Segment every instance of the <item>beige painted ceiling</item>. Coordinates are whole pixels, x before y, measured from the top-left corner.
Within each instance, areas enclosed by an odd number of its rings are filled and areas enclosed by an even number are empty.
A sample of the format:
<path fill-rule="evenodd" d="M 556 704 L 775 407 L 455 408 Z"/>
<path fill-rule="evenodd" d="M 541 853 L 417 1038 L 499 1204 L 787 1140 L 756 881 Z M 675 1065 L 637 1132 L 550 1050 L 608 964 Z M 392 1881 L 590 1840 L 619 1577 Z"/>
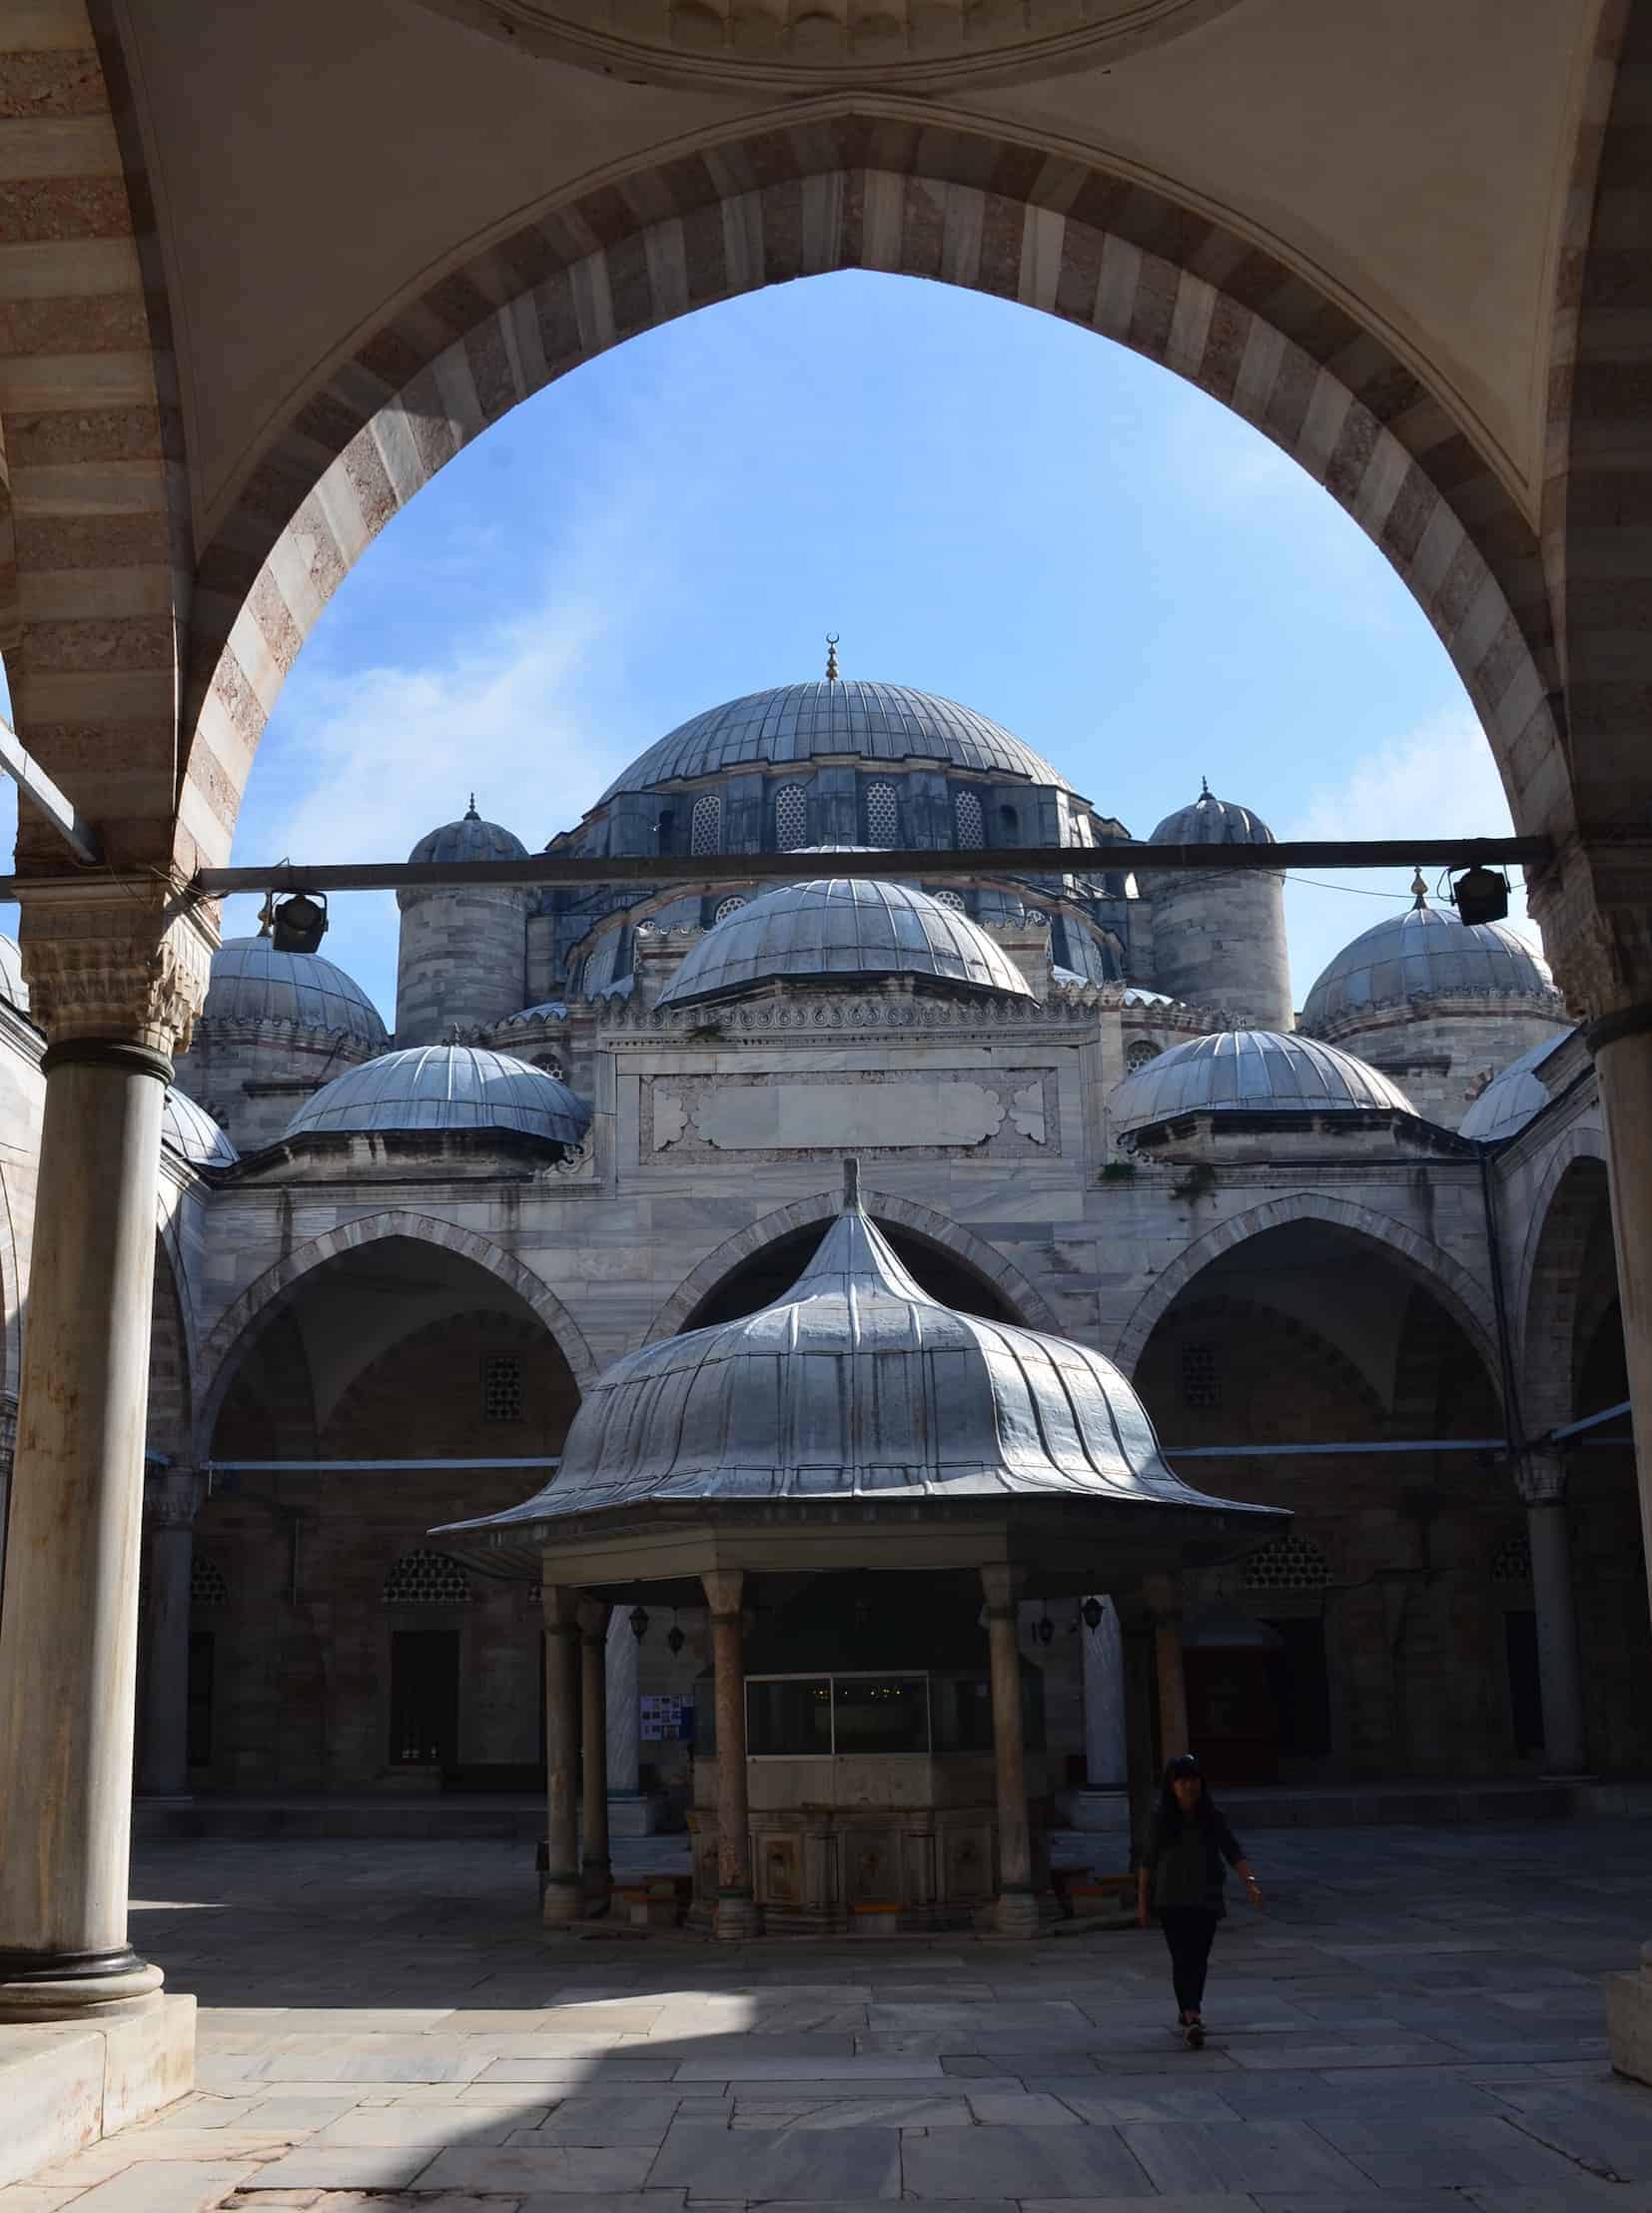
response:
<path fill-rule="evenodd" d="M 368 327 L 475 248 L 576 191 L 795 113 L 775 94 L 636 86 L 511 47 L 412 0 L 124 0 L 123 15 L 173 296 L 199 536 L 204 542 L 272 434 Z M 1136 174 L 1268 245 L 1422 368 L 1529 515 L 1536 516 L 1554 244 L 1597 0 L 1243 0 L 1167 43 L 1082 74 L 937 98 L 877 96 L 879 111 L 961 120 Z"/>

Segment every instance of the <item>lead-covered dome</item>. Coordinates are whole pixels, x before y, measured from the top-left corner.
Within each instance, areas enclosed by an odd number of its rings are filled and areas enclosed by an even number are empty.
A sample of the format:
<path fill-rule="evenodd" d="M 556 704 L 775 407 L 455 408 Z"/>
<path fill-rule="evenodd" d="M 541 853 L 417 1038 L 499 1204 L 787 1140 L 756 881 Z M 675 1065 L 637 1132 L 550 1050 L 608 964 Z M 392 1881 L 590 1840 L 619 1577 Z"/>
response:
<path fill-rule="evenodd" d="M 1030 999 L 1035 995 L 1011 960 L 966 914 L 917 889 L 889 879 L 826 878 L 783 886 L 748 903 L 713 926 L 691 949 L 659 997 L 659 1005 L 688 1004 L 770 981 L 843 981 L 903 975 Z"/>
<path fill-rule="evenodd" d="M 162 1119 L 162 1144 L 196 1167 L 221 1168 L 236 1165 L 240 1155 L 227 1133 L 197 1102 L 172 1085 L 164 1093 Z"/>
<path fill-rule="evenodd" d="M 459 819 L 441 826 L 422 837 L 409 856 L 410 863 L 442 863 L 496 861 L 526 858 L 526 848 L 507 828 L 480 818 L 472 795 L 467 812 Z"/>
<path fill-rule="evenodd" d="M 1109 1098 L 1114 1126 L 1129 1130 L 1198 1111 L 1291 1112 L 1364 1111 L 1416 1114 L 1410 1101 L 1387 1077 L 1348 1054 L 1298 1035 L 1237 1030 L 1195 1039 L 1162 1053 L 1116 1087 Z"/>
<path fill-rule="evenodd" d="M 477 1047 L 431 1046 L 394 1052 L 352 1070 L 320 1089 L 301 1106 L 288 1125 L 287 1135 L 415 1131 L 499 1129 L 568 1145 L 578 1144 L 590 1122 L 590 1110 L 565 1085 L 549 1074 L 512 1057 Z"/>
<path fill-rule="evenodd" d="M 227 939 L 212 957 L 209 988 L 201 1018 L 202 1022 L 283 1023 L 328 1034 L 342 1034 L 377 1053 L 387 1042 L 386 1028 L 368 995 L 344 970 L 318 955 L 278 952 L 270 938 L 261 936 Z"/>
<path fill-rule="evenodd" d="M 1545 1039 L 1502 1070 L 1469 1106 L 1458 1125 L 1458 1134 L 1484 1143 L 1496 1142 L 1514 1135 L 1549 1105 L 1552 1097 L 1538 1071 L 1573 1033 L 1568 1030 Z"/>
<path fill-rule="evenodd" d="M 1269 828 L 1250 810 L 1238 803 L 1217 798 L 1204 781 L 1200 798 L 1166 817 L 1153 832 L 1151 843 L 1163 844 L 1272 845 L 1275 841 Z"/>
<path fill-rule="evenodd" d="M 784 1295 L 755 1313 L 663 1340 L 617 1361 L 590 1388 L 571 1423 L 555 1479 L 522 1507 L 462 1527 L 521 1545 L 531 1525 L 643 1502 L 863 1499 L 1002 1502 L 1007 1495 L 1090 1501 L 1111 1508 L 1177 1507 L 1285 1520 L 1272 1509 L 1235 1507 L 1192 1490 L 1165 1463 L 1147 1410 L 1126 1377 L 1102 1353 L 1057 1337 L 949 1309 L 918 1286 L 852 1196 L 800 1277 Z"/>
<path fill-rule="evenodd" d="M 1466 925 L 1449 909 L 1431 907 L 1420 896 L 1410 910 L 1383 918 L 1338 953 L 1311 987 L 1301 1012 L 1302 1027 L 1317 1031 L 1357 1018 L 1366 1011 L 1420 997 L 1517 997 L 1550 1002 L 1559 1020 L 1560 1004 L 1549 969 L 1535 949 L 1506 923 Z"/>
<path fill-rule="evenodd" d="M 786 766 L 837 756 L 890 764 L 919 761 L 987 775 L 1021 778 L 1034 785 L 1070 789 L 1055 769 L 1006 729 L 970 708 L 943 697 L 898 684 L 836 678 L 769 688 L 723 703 L 685 721 L 641 755 L 605 791 L 599 805 L 621 795 L 755 765 Z"/>

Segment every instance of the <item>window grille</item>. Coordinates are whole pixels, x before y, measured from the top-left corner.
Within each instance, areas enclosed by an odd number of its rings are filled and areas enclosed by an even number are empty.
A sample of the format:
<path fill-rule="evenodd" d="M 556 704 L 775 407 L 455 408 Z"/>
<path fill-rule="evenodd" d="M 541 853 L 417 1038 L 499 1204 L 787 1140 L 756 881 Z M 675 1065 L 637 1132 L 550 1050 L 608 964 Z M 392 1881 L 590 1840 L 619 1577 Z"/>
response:
<path fill-rule="evenodd" d="M 1024 912 L 1025 921 L 1034 927 L 1046 925 L 1050 919 L 1046 911 L 1035 907 L 1025 907 Z"/>
<path fill-rule="evenodd" d="M 720 849 L 721 833 L 721 799 L 718 795 L 706 794 L 696 800 L 692 811 L 690 831 L 690 853 L 695 856 L 715 853 Z"/>
<path fill-rule="evenodd" d="M 1323 1590 L 1330 1580 L 1328 1562 L 1318 1547 L 1299 1535 L 1291 1534 L 1266 1542 L 1246 1558 L 1242 1564 L 1243 1584 L 1253 1589 L 1298 1590 Z"/>
<path fill-rule="evenodd" d="M 482 1364 L 482 1420 L 489 1424 L 518 1423 L 523 1419 L 523 1383 L 521 1358 L 517 1355 L 491 1355 L 484 1358 Z"/>
<path fill-rule="evenodd" d="M 895 787 L 887 783 L 878 783 L 868 787 L 866 795 L 867 842 L 873 847 L 894 848 L 898 845 L 898 801 Z"/>
<path fill-rule="evenodd" d="M 943 889 L 931 894 L 937 904 L 962 912 L 966 910 L 966 902 L 962 894 L 950 889 Z"/>
<path fill-rule="evenodd" d="M 974 792 L 965 791 L 958 794 L 955 803 L 956 840 L 960 848 L 979 848 L 985 844 L 983 807 L 979 798 Z"/>
<path fill-rule="evenodd" d="M 221 1567 L 197 1546 L 192 1550 L 190 1600 L 192 1607 L 219 1608 L 227 1605 L 229 1596 L 227 1580 Z"/>
<path fill-rule="evenodd" d="M 1531 1577 L 1531 1560 L 1529 1538 L 1526 1532 L 1522 1531 L 1511 1535 L 1498 1546 L 1492 1556 L 1491 1575 L 1494 1583 L 1529 1584 Z"/>
<path fill-rule="evenodd" d="M 1127 1072 L 1135 1073 L 1146 1067 L 1160 1055 L 1162 1049 L 1153 1041 L 1139 1038 L 1128 1047 L 1126 1055 Z"/>
<path fill-rule="evenodd" d="M 720 922 L 746 906 L 748 901 L 742 897 L 731 897 L 722 901 L 715 909 L 714 921 Z"/>
<path fill-rule="evenodd" d="M 1221 1404 L 1220 1379 L 1215 1349 L 1208 1344 L 1186 1344 L 1182 1351 L 1182 1392 L 1184 1406 L 1191 1408 L 1215 1408 Z"/>
<path fill-rule="evenodd" d="M 405 1553 L 386 1577 L 383 1596 L 386 1606 L 451 1606 L 466 1604 L 471 1596 L 466 1575 L 451 1558 L 422 1547 Z"/>
<path fill-rule="evenodd" d="M 776 842 L 779 851 L 796 851 L 807 843 L 807 791 L 804 785 L 790 785 L 777 792 L 774 803 Z"/>

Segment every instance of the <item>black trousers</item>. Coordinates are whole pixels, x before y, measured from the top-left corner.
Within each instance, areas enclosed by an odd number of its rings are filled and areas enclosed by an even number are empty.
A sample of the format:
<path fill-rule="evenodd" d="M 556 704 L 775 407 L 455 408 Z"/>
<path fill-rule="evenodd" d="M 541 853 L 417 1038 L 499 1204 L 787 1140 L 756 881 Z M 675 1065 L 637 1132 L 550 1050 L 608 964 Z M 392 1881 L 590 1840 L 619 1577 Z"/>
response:
<path fill-rule="evenodd" d="M 1160 1916 L 1171 1955 L 1174 1988 L 1180 2012 L 1195 2012 L 1201 2009 L 1210 1955 L 1219 1917 L 1216 1910 L 1193 1906 L 1163 1906 Z"/>

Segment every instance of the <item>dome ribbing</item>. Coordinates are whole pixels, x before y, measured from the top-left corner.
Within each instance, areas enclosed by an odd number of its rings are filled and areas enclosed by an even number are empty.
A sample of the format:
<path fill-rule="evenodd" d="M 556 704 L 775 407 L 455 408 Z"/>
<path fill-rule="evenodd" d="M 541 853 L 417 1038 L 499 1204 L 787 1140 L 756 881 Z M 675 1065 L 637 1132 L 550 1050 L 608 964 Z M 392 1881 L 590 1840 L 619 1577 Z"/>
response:
<path fill-rule="evenodd" d="M 1191 1040 L 1156 1057 L 1114 1089 L 1108 1106 L 1115 1127 L 1126 1130 L 1202 1110 L 1264 1112 L 1374 1111 L 1416 1114 L 1410 1101 L 1386 1076 L 1350 1055 L 1298 1035 L 1237 1030 Z"/>
<path fill-rule="evenodd" d="M 545 1072 L 505 1055 L 472 1046 L 407 1048 L 362 1065 L 323 1087 L 299 1108 L 288 1125 L 287 1135 L 497 1128 L 569 1145 L 579 1142 L 590 1122 L 590 1110 L 565 1085 Z"/>

